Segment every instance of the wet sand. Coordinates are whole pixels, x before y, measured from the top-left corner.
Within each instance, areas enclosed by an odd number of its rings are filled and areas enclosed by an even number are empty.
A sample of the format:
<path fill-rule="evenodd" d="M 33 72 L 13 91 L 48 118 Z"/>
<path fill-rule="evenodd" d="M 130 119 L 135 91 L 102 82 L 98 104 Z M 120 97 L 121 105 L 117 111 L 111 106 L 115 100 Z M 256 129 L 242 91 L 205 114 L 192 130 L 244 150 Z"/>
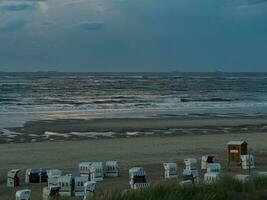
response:
<path fill-rule="evenodd" d="M 146 137 L 176 135 L 182 135 L 187 134 L 192 135 L 199 134 L 203 135 L 208 134 L 219 134 L 226 133 L 231 134 L 235 133 L 262 132 L 267 132 L 267 117 L 216 117 L 212 118 L 208 117 L 189 118 L 173 117 L 149 117 L 147 118 L 120 118 L 98 119 L 62 119 L 52 120 L 32 121 L 26 122 L 22 127 L 6 127 L 6 129 L 0 129 L 0 143 L 40 142 L 70 140 L 74 141 L 78 140 L 91 139 L 134 137 Z"/>
<path fill-rule="evenodd" d="M 135 130 L 152 129 L 180 128 L 185 127 L 221 127 L 234 126 L 232 127 L 251 125 L 263 125 L 267 124 L 267 117 L 232 117 L 226 118 L 222 117 L 206 118 L 187 118 L 167 117 L 163 118 L 157 117 L 152 118 L 127 118 L 93 119 L 86 120 L 78 119 L 70 119 L 52 120 L 34 121 L 26 122 L 24 126 L 20 128 L 12 130 L 19 130 L 26 133 L 40 133 L 46 130 L 61 131 L 61 132 L 80 131 L 122 131 L 127 130 L 131 131 Z"/>

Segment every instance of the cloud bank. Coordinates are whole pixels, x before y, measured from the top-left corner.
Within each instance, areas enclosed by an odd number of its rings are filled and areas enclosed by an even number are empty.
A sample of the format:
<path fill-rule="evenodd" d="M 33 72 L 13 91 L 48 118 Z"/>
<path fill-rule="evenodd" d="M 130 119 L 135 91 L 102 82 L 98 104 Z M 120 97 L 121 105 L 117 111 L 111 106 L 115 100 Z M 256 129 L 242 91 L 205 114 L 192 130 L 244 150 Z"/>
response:
<path fill-rule="evenodd" d="M 48 9 L 49 8 L 47 4 L 44 0 L 23 0 L 19 1 L 0 1 L 0 9 L 7 11 L 16 12 L 20 11 L 33 10 L 38 9 L 42 12 L 45 13 Z"/>
<path fill-rule="evenodd" d="M 15 70 L 19 71 L 32 70 L 46 70 L 45 66 L 51 70 L 68 71 L 108 71 L 158 71 L 167 70 L 212 71 L 218 68 L 228 71 L 245 71 L 266 70 L 267 62 L 266 54 L 267 50 L 267 0 L 135 0 L 0 0 L 0 70 Z M 16 31 L 14 35 L 7 31 Z M 15 40 L 11 45 L 10 40 Z"/>
<path fill-rule="evenodd" d="M 11 2 L 11 3 L 1 5 L 0 8 L 7 11 L 22 11 L 32 9 L 34 9 L 35 5 L 29 2 L 25 2 L 19 3 L 15 2 Z"/>

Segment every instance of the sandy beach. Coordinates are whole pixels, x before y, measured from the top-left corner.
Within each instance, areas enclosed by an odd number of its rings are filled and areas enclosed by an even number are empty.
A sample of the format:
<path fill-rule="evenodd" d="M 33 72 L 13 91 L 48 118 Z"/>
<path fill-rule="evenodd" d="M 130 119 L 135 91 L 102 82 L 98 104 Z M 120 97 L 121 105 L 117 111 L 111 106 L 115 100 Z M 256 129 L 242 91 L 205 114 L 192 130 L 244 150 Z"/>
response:
<path fill-rule="evenodd" d="M 25 135 L 30 134 L 34 134 L 39 135 L 46 131 L 65 133 L 74 132 L 83 132 L 87 131 L 96 132 L 106 132 L 108 131 L 122 133 L 133 132 L 151 132 L 154 134 L 148 135 L 133 134 L 117 137 L 103 137 L 96 139 L 84 139 L 80 136 L 74 140 L 70 141 L 71 137 L 65 138 L 53 136 L 59 140 L 27 143 L 1 144 L 0 149 L 0 162 L 5 164 L 0 166 L 1 179 L 0 196 L 9 199 L 14 195 L 13 191 L 9 190 L 5 187 L 5 175 L 8 170 L 14 168 L 20 168 L 25 172 L 26 168 L 43 167 L 50 167 L 62 169 L 65 173 L 70 173 L 78 170 L 78 163 L 82 161 L 95 161 L 118 160 L 120 167 L 121 173 L 119 178 L 108 178 L 98 185 L 98 194 L 102 191 L 128 188 L 128 169 L 134 166 L 142 166 L 147 170 L 149 181 L 154 183 L 162 180 L 163 169 L 162 168 L 162 162 L 167 161 L 173 161 L 179 163 L 179 173 L 181 174 L 183 167 L 183 159 L 189 157 L 194 157 L 200 159 L 202 155 L 209 154 L 215 155 L 217 161 L 224 165 L 223 174 L 244 173 L 248 171 L 241 171 L 239 167 L 234 166 L 229 169 L 225 169 L 226 159 L 226 143 L 230 140 L 247 140 L 250 150 L 255 157 L 256 163 L 256 170 L 262 171 L 266 171 L 267 161 L 267 138 L 265 126 L 266 118 L 232 118 L 204 119 L 152 118 L 146 119 L 115 119 L 81 120 L 68 120 L 33 122 L 26 123 L 24 127 L 12 129 L 12 131 L 22 131 Z M 33 186 L 33 191 L 37 196 L 43 186 Z M 180 132 L 183 128 L 192 130 L 190 133 Z M 178 133 L 166 134 L 166 132 L 174 129 Z M 21 187 L 26 187 L 23 183 Z M 207 130 L 202 132 L 198 130 Z"/>

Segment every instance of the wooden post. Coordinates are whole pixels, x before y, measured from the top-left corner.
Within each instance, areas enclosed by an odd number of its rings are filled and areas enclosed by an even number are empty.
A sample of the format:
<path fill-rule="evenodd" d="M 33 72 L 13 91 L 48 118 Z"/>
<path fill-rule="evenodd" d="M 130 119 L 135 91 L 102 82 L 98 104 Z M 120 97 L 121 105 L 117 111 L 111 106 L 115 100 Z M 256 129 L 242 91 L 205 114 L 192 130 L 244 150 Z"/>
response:
<path fill-rule="evenodd" d="M 249 162 L 249 176 L 251 173 L 251 149 L 248 150 Z"/>

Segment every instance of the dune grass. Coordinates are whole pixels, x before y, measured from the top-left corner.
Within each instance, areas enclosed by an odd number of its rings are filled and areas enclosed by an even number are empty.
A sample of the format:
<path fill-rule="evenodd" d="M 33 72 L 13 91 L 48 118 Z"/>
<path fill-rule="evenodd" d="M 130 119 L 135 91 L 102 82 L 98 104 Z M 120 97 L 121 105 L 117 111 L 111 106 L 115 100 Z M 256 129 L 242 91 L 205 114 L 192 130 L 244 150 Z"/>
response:
<path fill-rule="evenodd" d="M 104 194 L 100 197 L 95 198 L 98 200 L 164 200 L 216 200 L 233 200 L 240 199 L 244 200 L 249 199 L 256 200 L 267 199 L 267 177 L 253 177 L 247 182 L 243 183 L 230 177 L 224 177 L 213 184 L 207 185 L 203 184 L 191 186 L 182 187 L 177 183 L 171 183 L 167 182 L 161 183 L 152 187 L 148 189 L 136 191 L 122 192 L 113 192 Z"/>
<path fill-rule="evenodd" d="M 252 176 L 247 182 L 243 183 L 230 177 L 221 177 L 219 180 L 212 184 L 201 184 L 181 187 L 177 181 L 170 181 L 162 182 L 151 187 L 146 189 L 140 190 L 116 191 L 96 194 L 93 200 L 234 200 L 238 199 L 247 200 L 260 200 L 267 199 L 267 177 L 261 176 Z M 77 200 L 82 198 L 61 197 L 57 200 Z M 36 200 L 43 200 L 38 196 L 32 195 L 31 199 Z M 12 199 L 7 199 L 5 200 L 14 200 Z"/>

